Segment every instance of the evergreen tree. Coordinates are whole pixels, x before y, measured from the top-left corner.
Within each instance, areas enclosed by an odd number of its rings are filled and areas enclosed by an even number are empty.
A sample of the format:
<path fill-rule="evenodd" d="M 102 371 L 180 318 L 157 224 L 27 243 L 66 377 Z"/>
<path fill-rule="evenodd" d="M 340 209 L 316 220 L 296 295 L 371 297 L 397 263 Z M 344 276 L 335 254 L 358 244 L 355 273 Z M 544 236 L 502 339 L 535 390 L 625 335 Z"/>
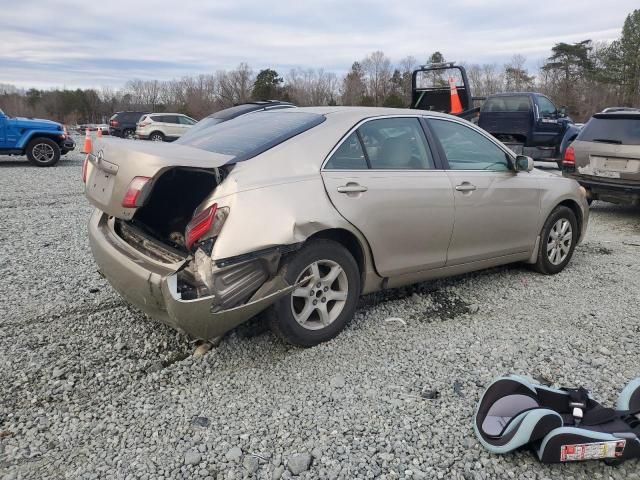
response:
<path fill-rule="evenodd" d="M 253 86 L 252 97 L 255 100 L 269 100 L 278 98 L 280 94 L 280 84 L 284 81 L 275 70 L 267 68 L 268 69 L 261 70 L 257 75 Z"/>

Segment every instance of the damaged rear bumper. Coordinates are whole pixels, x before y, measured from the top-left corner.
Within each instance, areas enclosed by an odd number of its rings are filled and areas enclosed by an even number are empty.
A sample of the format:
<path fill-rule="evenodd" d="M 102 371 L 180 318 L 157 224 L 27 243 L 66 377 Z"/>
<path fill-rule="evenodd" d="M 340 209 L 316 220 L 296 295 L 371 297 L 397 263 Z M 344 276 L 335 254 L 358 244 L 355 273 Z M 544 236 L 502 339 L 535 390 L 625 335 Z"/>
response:
<path fill-rule="evenodd" d="M 224 308 L 228 303 L 219 295 L 200 296 L 192 299 L 184 299 L 180 290 L 181 272 L 189 259 L 176 257 L 171 264 L 145 255 L 123 240 L 115 231 L 113 218 L 96 209 L 89 222 L 89 235 L 92 252 L 100 271 L 110 283 L 128 302 L 142 310 L 154 319 L 162 322 L 195 338 L 207 340 L 220 336 L 254 316 L 294 289 L 280 276 L 276 275 L 256 287 L 256 291 L 244 302 L 231 308 Z M 241 263 L 236 271 L 222 270 L 218 280 L 232 279 L 234 283 L 225 282 L 225 293 L 234 287 L 238 290 L 246 289 L 245 278 L 255 282 L 255 276 L 237 275 L 244 268 Z"/>

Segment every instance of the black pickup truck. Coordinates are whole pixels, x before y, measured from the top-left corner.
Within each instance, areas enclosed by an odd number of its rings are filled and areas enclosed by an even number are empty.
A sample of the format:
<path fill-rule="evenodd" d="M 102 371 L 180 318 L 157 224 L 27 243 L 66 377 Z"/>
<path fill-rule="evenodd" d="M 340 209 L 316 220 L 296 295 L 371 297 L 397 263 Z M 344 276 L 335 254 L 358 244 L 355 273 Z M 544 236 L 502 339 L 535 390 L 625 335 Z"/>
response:
<path fill-rule="evenodd" d="M 500 140 L 516 153 L 531 156 L 534 160 L 553 161 L 561 165 L 565 150 L 578 134 L 580 129 L 566 114 L 563 108 L 557 108 L 549 98 L 539 93 L 503 93 L 491 95 L 487 97 L 473 97 L 465 69 L 453 63 L 443 63 L 423 66 L 413 72 L 412 85 L 412 108 L 450 113 L 474 122 Z M 455 84 L 462 111 L 451 113 L 451 91 L 450 82 Z"/>

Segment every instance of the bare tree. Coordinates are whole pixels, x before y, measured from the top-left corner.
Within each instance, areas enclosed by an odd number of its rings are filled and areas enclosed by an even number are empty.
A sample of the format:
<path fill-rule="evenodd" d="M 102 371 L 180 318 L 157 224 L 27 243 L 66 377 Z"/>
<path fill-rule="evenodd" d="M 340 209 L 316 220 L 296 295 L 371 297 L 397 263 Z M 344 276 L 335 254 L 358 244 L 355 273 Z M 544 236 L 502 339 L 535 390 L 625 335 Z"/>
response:
<path fill-rule="evenodd" d="M 412 78 L 413 72 L 418 65 L 417 60 L 411 56 L 407 56 L 400 60 L 398 64 L 398 68 L 400 73 L 402 77 L 402 89 L 403 99 L 406 105 L 410 105 L 411 101 L 412 89 Z"/>
<path fill-rule="evenodd" d="M 535 77 L 529 75 L 527 69 L 525 68 L 526 58 L 521 55 L 514 55 L 509 63 L 504 65 L 504 80 L 505 84 L 504 86 L 507 91 L 523 91 L 530 90 L 533 86 Z"/>
<path fill-rule="evenodd" d="M 322 69 L 303 69 L 297 68 L 290 71 L 285 80 L 285 89 L 291 100 L 299 106 L 326 105 L 335 102 L 337 87 L 337 78 L 334 73 L 326 72 Z"/>
<path fill-rule="evenodd" d="M 376 107 L 382 105 L 387 94 L 390 88 L 390 81 L 392 74 L 391 62 L 382 51 L 375 51 L 364 59 L 361 62 L 368 94 L 373 99 L 373 103 Z"/>

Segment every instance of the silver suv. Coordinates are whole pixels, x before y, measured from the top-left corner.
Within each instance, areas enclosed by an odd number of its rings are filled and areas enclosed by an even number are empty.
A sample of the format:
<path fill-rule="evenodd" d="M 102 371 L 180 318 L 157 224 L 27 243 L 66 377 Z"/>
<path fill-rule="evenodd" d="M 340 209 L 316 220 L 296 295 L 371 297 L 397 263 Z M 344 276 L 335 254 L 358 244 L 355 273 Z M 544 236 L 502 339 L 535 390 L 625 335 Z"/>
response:
<path fill-rule="evenodd" d="M 165 113 L 161 114 L 148 114 L 141 117 L 136 126 L 136 138 L 141 139 L 146 139 L 154 141 L 168 141 L 176 139 L 183 135 L 190 127 L 197 123 L 197 121 L 183 114 L 171 113 Z"/>

